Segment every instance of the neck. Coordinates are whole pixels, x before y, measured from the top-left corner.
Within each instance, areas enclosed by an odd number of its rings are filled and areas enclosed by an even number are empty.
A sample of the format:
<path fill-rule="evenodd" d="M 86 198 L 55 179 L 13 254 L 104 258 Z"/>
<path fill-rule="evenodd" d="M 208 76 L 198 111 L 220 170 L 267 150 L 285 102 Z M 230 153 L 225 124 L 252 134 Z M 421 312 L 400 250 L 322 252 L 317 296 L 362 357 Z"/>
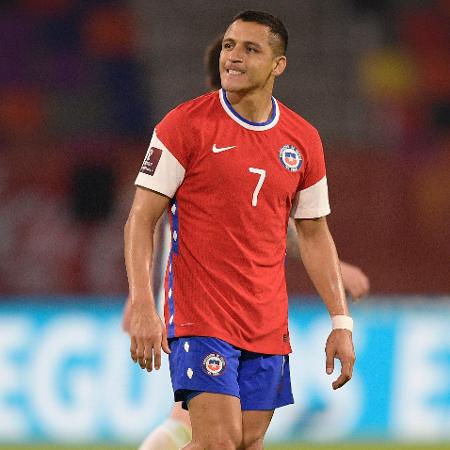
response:
<path fill-rule="evenodd" d="M 272 111 L 272 97 L 271 92 L 266 92 L 262 91 L 251 93 L 232 92 L 226 91 L 226 95 L 229 102 L 235 111 L 244 118 L 252 122 L 259 123 L 266 122 L 271 117 Z"/>

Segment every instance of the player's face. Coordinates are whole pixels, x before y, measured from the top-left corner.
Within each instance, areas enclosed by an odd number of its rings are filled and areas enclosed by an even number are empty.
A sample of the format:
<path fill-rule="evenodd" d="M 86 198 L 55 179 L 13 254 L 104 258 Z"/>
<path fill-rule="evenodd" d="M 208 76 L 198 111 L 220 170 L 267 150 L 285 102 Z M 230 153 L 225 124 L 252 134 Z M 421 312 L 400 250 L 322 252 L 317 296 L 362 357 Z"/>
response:
<path fill-rule="evenodd" d="M 219 64 L 222 87 L 228 92 L 247 92 L 264 89 L 272 90 L 274 78 L 283 72 L 286 64 L 286 58 L 282 56 L 276 56 L 270 43 L 270 32 L 269 27 L 257 23 L 238 20 L 232 23 L 225 33 L 222 45 Z"/>

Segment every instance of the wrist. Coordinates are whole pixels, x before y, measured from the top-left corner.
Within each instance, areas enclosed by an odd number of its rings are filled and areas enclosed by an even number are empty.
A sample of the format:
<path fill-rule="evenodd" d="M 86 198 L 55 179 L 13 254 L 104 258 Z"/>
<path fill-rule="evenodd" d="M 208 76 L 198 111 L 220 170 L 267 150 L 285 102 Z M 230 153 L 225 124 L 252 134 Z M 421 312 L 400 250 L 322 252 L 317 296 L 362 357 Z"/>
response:
<path fill-rule="evenodd" d="M 352 332 L 353 330 L 353 320 L 350 316 L 346 315 L 335 315 L 331 317 L 332 324 L 332 328 L 333 330 L 338 329 L 344 329 L 348 330 Z"/>
<path fill-rule="evenodd" d="M 148 308 L 149 307 L 155 309 L 155 303 L 153 297 L 146 292 L 141 292 L 143 293 L 133 293 L 133 294 L 129 296 L 130 302 L 133 307 L 144 307 Z"/>

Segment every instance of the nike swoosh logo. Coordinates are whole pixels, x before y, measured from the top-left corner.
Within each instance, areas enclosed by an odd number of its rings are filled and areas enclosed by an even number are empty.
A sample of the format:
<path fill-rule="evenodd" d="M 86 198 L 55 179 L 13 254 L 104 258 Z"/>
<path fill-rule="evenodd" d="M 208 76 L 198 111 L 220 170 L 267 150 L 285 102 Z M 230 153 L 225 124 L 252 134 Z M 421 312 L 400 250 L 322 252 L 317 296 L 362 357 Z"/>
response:
<path fill-rule="evenodd" d="M 214 144 L 212 148 L 212 152 L 214 153 L 218 153 L 226 151 L 237 147 L 235 146 L 223 147 L 219 148 Z"/>

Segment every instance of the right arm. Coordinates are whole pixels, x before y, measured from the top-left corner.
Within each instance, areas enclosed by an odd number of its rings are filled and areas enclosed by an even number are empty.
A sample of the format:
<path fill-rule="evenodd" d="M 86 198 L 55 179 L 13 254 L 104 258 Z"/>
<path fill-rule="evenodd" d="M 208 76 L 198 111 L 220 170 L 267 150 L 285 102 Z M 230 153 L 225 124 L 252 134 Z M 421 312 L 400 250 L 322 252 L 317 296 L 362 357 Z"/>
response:
<path fill-rule="evenodd" d="M 151 276 L 153 283 L 157 280 L 164 285 L 164 274 L 161 273 L 161 268 L 162 262 L 159 255 L 161 253 L 161 257 L 165 256 L 165 247 L 164 238 L 166 223 L 163 216 L 158 221 L 155 229 L 153 243 L 153 262 Z M 122 330 L 129 335 L 131 318 L 131 299 L 127 296 L 124 307 L 122 318 Z M 153 295 L 157 294 L 155 285 L 153 285 L 152 288 Z M 161 314 L 160 310 L 158 308 L 158 314 Z M 156 300 L 157 304 L 158 300 Z"/>
<path fill-rule="evenodd" d="M 153 240 L 155 228 L 158 220 L 169 203 L 169 198 L 163 195 L 150 190 L 138 187 L 136 191 L 131 210 L 124 229 L 125 261 L 129 286 L 129 299 L 131 306 L 131 316 L 129 333 L 131 341 L 130 350 L 133 361 L 138 362 L 142 368 L 151 371 L 153 367 L 159 370 L 161 363 L 161 347 L 166 353 L 170 353 L 167 338 L 167 333 L 165 327 L 157 313 L 152 292 L 151 280 L 153 252 Z"/>

